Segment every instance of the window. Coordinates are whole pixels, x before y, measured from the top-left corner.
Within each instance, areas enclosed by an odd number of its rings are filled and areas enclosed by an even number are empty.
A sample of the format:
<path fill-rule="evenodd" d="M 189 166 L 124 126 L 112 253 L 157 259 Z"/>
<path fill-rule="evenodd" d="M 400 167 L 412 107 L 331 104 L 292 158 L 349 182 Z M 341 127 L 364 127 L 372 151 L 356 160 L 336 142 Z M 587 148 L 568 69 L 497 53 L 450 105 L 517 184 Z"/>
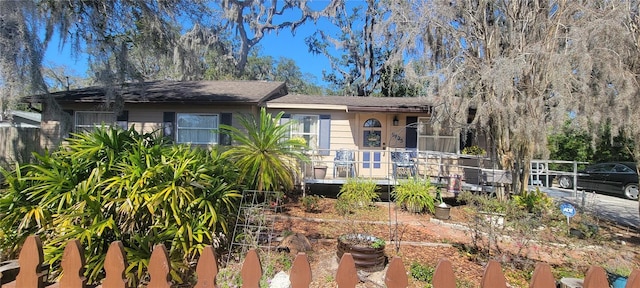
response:
<path fill-rule="evenodd" d="M 116 118 L 113 112 L 89 111 L 75 111 L 75 122 L 74 129 L 76 133 L 88 132 L 93 130 L 94 128 L 102 126 L 108 126 L 112 125 L 116 123 Z"/>
<path fill-rule="evenodd" d="M 203 114 L 179 113 L 176 116 L 177 143 L 205 144 L 218 144 L 218 133 L 214 130 L 218 129 L 219 119 L 217 114 Z"/>
<path fill-rule="evenodd" d="M 435 132 L 429 118 L 418 118 L 418 149 L 422 151 L 435 151 L 451 153 L 457 153 L 458 151 L 459 136 L 452 129 L 445 127 L 439 131 L 438 136 Z"/>
<path fill-rule="evenodd" d="M 635 173 L 635 171 L 625 165 L 621 165 L 619 164 L 615 166 L 614 172 L 623 173 Z"/>
<path fill-rule="evenodd" d="M 288 121 L 296 121 L 291 126 L 290 137 L 301 137 L 305 139 L 309 148 L 313 150 L 317 150 L 318 154 L 325 156 L 330 154 L 331 124 L 331 115 L 319 115 L 289 114 L 284 114 L 280 121 L 284 123 Z"/>
<path fill-rule="evenodd" d="M 301 137 L 305 139 L 309 148 L 315 150 L 319 148 L 318 138 L 319 130 L 319 115 L 297 115 L 293 114 L 292 119 L 296 122 L 291 127 L 291 137 Z"/>
<path fill-rule="evenodd" d="M 382 126 L 379 120 L 371 118 L 364 122 L 363 127 L 363 147 L 381 147 L 381 128 Z"/>
<path fill-rule="evenodd" d="M 603 164 L 598 164 L 590 167 L 586 169 L 586 172 L 595 173 L 608 173 L 613 171 L 614 170 L 615 164 L 611 163 L 601 163 Z"/>

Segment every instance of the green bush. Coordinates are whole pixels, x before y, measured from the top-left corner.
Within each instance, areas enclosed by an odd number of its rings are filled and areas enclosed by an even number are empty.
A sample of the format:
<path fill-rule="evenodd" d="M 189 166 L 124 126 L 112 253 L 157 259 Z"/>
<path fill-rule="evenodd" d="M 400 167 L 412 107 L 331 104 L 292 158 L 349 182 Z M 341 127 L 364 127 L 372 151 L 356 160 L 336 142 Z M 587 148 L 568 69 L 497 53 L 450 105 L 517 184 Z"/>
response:
<path fill-rule="evenodd" d="M 320 207 L 319 206 L 319 202 L 322 197 L 317 195 L 306 195 L 302 197 L 301 196 L 300 201 L 303 206 L 305 211 L 308 212 L 313 212 L 317 211 Z"/>
<path fill-rule="evenodd" d="M 353 207 L 360 208 L 365 208 L 371 205 L 375 201 L 379 199 L 378 188 L 377 184 L 371 180 L 367 180 L 359 178 L 349 178 L 342 186 L 338 194 L 338 200 L 344 201 Z"/>
<path fill-rule="evenodd" d="M 468 191 L 464 191 L 458 195 L 458 201 L 466 202 L 469 207 L 474 209 L 478 211 L 503 214 L 507 212 L 510 208 L 510 201 L 501 201 L 497 198 L 490 195 L 484 194 L 475 194 Z"/>
<path fill-rule="evenodd" d="M 529 213 L 533 213 L 538 214 L 546 213 L 553 208 L 553 199 L 545 193 L 540 191 L 540 190 L 537 186 L 536 189 L 532 191 L 525 191 L 520 195 L 515 195 L 513 198 L 517 206 L 525 210 Z"/>
<path fill-rule="evenodd" d="M 431 283 L 435 269 L 436 268 L 432 267 L 418 263 L 415 262 L 411 264 L 410 269 L 410 273 L 411 277 L 417 280 L 422 281 L 429 283 Z"/>
<path fill-rule="evenodd" d="M 136 274 L 137 279 L 143 279 L 153 246 L 161 243 L 168 246 L 173 278 L 179 281 L 189 275 L 193 263 L 205 245 L 220 244 L 221 236 L 229 231 L 228 225 L 235 215 L 238 195 L 235 184 L 237 176 L 233 164 L 221 157 L 217 150 L 208 151 L 183 145 L 169 145 L 162 139 L 149 134 L 140 134 L 131 129 L 100 128 L 91 133 L 73 135 L 66 144 L 53 152 L 37 155 L 35 164 L 17 165 L 13 171 L 3 171 L 8 187 L 0 196 L 0 235 L 14 237 L 10 241 L 0 241 L 8 251 L 15 251 L 28 235 L 38 234 L 43 241 L 46 262 L 52 263 L 52 274 L 57 275 L 65 244 L 72 239 L 78 239 L 87 251 L 91 251 L 86 264 L 88 283 L 97 283 L 103 276 L 103 263 L 109 244 L 116 240 L 122 241 L 127 254 L 128 270 Z"/>
<path fill-rule="evenodd" d="M 433 214 L 435 202 L 434 195 L 436 188 L 432 185 L 430 181 L 423 181 L 411 178 L 413 179 L 404 180 L 399 183 L 399 185 L 395 186 L 392 195 L 397 204 L 403 207 L 416 207 L 420 211 L 426 209 Z"/>
<path fill-rule="evenodd" d="M 341 199 L 339 197 L 335 203 L 335 209 L 338 214 L 342 216 L 345 216 L 349 214 L 355 209 L 349 202 L 344 199 Z"/>
<path fill-rule="evenodd" d="M 471 155 L 484 155 L 486 154 L 486 150 L 476 145 L 471 146 L 466 147 L 462 150 L 462 154 Z"/>

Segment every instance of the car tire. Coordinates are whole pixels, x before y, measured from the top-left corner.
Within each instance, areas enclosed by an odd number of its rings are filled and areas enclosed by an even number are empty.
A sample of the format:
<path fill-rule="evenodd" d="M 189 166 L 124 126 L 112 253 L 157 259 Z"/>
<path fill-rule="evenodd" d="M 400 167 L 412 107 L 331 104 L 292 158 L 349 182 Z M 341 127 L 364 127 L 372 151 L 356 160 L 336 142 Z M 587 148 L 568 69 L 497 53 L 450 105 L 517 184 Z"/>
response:
<path fill-rule="evenodd" d="M 572 188 L 573 184 L 573 178 L 565 175 L 558 177 L 558 183 L 560 188 L 567 189 L 568 189 Z"/>
<path fill-rule="evenodd" d="M 624 190 L 624 196 L 628 199 L 634 200 L 638 200 L 638 184 L 636 183 L 630 183 L 625 186 L 623 192 Z"/>

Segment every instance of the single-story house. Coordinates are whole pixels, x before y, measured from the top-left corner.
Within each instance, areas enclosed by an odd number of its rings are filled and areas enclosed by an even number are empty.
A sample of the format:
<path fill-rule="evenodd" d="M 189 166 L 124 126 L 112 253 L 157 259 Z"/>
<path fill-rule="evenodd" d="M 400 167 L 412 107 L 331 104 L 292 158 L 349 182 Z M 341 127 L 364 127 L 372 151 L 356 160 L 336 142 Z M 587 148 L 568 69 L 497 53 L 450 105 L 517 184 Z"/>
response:
<path fill-rule="evenodd" d="M 113 123 L 125 128 L 133 126 L 142 133 L 157 131 L 179 143 L 187 143 L 201 145 L 231 145 L 231 138 L 211 132 L 220 124 L 237 125 L 236 116 L 246 113 L 256 114 L 263 107 L 274 114 L 284 111 L 283 121 L 293 120 L 297 123 L 289 136 L 306 138 L 315 161 L 308 168 L 304 178 L 307 183 L 343 183 L 346 178 L 356 176 L 384 179 L 396 178 L 399 173 L 437 177 L 446 177 L 450 174 L 463 174 L 462 168 L 451 168 L 467 157 L 459 153 L 465 145 L 476 145 L 487 148 L 487 144 L 483 137 L 470 137 L 463 143 L 458 129 L 444 129 L 436 134 L 431 122 L 433 108 L 425 98 L 416 97 L 394 98 L 372 97 L 304 95 L 289 94 L 286 85 L 282 82 L 248 81 L 195 81 L 185 82 L 155 81 L 142 83 L 129 83 L 108 91 L 101 87 L 92 87 L 52 93 L 54 99 L 68 116 L 68 129 L 61 129 L 61 119 L 51 116 L 44 116 L 42 120 L 42 132 L 48 135 L 44 139 L 61 139 L 70 130 L 76 132 L 86 130 L 102 123 Z M 110 93 L 120 100 L 110 102 L 122 104 L 119 115 L 114 114 L 113 104 L 108 104 L 107 97 Z M 328 167 L 325 178 L 314 177 L 310 172 L 314 167 Z M 45 146 L 57 145 L 59 141 L 50 140 Z M 29 101 L 39 101 L 37 97 L 32 97 Z M 57 115 L 54 113 L 43 113 L 43 115 Z"/>

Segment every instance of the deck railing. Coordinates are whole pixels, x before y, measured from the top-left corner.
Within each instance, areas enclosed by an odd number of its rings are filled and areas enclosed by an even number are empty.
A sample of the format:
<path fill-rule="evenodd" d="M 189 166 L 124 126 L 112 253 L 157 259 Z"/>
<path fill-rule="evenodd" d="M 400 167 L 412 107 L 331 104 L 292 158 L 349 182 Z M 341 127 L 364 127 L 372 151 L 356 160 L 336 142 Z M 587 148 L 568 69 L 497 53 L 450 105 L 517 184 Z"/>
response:
<path fill-rule="evenodd" d="M 29 236 L 24 244 L 18 258 L 19 270 L 15 281 L 5 284 L 0 284 L 0 288 L 15 287 L 54 287 L 75 288 L 86 287 L 86 279 L 83 275 L 85 265 L 83 250 L 78 240 L 72 240 L 66 245 L 60 265 L 64 271 L 61 278 L 55 283 L 46 283 L 46 274 L 43 270 L 43 253 L 41 240 L 36 236 Z M 106 276 L 99 287 L 111 288 L 128 287 L 125 270 L 127 266 L 125 253 L 121 242 L 117 241 L 112 243 L 107 253 L 104 267 Z M 165 246 L 161 244 L 155 246 L 149 261 L 148 272 L 150 279 L 147 287 L 169 288 L 173 286 L 170 273 L 170 264 Z M 203 251 L 196 267 L 197 281 L 194 287 L 200 288 L 215 287 L 218 270 L 215 252 L 212 246 L 207 246 Z M 241 271 L 242 287 L 259 287 L 262 274 L 262 268 L 257 251 L 252 249 L 246 254 Z M 305 253 L 298 253 L 289 272 L 291 287 L 310 287 L 313 277 L 309 262 Z M 353 257 L 346 252 L 341 259 L 335 277 L 338 288 L 355 288 L 359 281 Z M 409 286 L 408 276 L 401 258 L 395 256 L 388 265 L 384 280 L 386 287 L 400 288 Z M 432 285 L 436 288 L 456 288 L 456 279 L 451 262 L 442 258 L 437 265 L 433 276 Z M 491 259 L 485 268 L 480 287 L 495 288 L 508 287 L 506 280 L 499 263 Z M 556 281 L 548 264 L 538 263 L 533 274 L 529 287 L 556 287 Z M 586 288 L 604 288 L 609 287 L 606 271 L 598 266 L 591 266 L 587 273 L 582 286 Z M 635 269 L 628 278 L 626 288 L 640 287 L 640 270 Z M 0 283 L 4 283 L 2 277 L 0 273 Z"/>
<path fill-rule="evenodd" d="M 492 159 L 481 156 L 418 150 L 403 148 L 388 148 L 383 150 L 351 149 L 345 149 L 310 151 L 308 155 L 315 155 L 310 163 L 302 166 L 302 174 L 301 181 L 305 183 L 341 184 L 351 177 L 369 178 L 377 180 L 382 184 L 394 185 L 397 179 L 407 178 L 408 169 L 401 170 L 393 168 L 395 164 L 391 153 L 400 152 L 411 153 L 411 160 L 415 165 L 415 177 L 420 177 L 433 183 L 446 184 L 450 182 L 452 176 L 459 177 L 466 186 L 466 190 L 481 190 L 487 186 L 498 186 L 512 183 L 512 176 L 510 172 L 498 169 Z M 554 179 L 562 175 L 570 175 L 574 180 L 578 173 L 577 167 L 585 162 L 535 159 L 531 161 L 530 184 L 550 187 Z M 353 163 L 354 171 L 335 170 L 336 164 L 334 160 L 339 151 L 349 150 L 354 154 Z M 326 176 L 320 179 L 315 177 L 313 171 L 316 166 L 326 167 Z M 554 164 L 562 167 L 564 171 L 549 170 L 549 164 Z"/>
<path fill-rule="evenodd" d="M 411 155 L 411 160 L 417 169 L 418 174 L 422 176 L 439 177 L 447 177 L 452 174 L 464 174 L 463 168 L 476 169 L 483 169 L 494 168 L 490 158 L 475 156 L 450 153 L 445 153 L 434 151 L 421 151 L 413 149 L 397 148 L 389 148 L 384 150 L 350 149 L 345 149 L 314 151 L 308 151 L 312 162 L 302 168 L 307 173 L 303 173 L 305 178 L 314 178 L 311 169 L 318 166 L 322 166 L 327 167 L 327 179 L 339 178 L 342 179 L 351 177 L 355 174 L 348 173 L 348 171 L 334 171 L 336 164 L 336 156 L 342 151 L 349 151 L 353 155 L 351 160 L 354 165 L 356 177 L 371 178 L 388 178 L 405 177 L 406 171 L 394 171 L 393 166 L 394 162 L 393 153 L 406 153 Z M 464 161 L 461 159 L 467 159 L 472 161 Z M 395 172 L 400 175 L 394 175 Z"/>

